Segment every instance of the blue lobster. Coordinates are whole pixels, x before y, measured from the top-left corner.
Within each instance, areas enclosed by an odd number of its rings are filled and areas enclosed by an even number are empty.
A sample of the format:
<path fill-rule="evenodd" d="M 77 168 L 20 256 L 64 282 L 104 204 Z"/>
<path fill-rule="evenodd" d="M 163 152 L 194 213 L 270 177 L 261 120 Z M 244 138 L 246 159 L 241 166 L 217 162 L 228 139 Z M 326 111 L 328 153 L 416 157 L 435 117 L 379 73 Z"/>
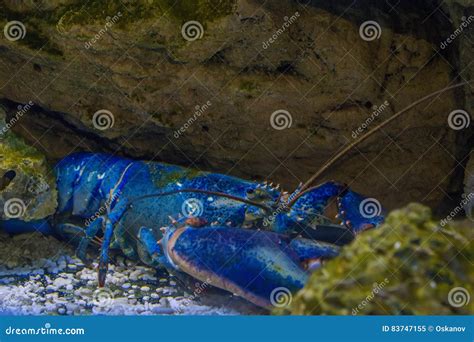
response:
<path fill-rule="evenodd" d="M 306 182 L 290 194 L 268 184 L 262 184 L 220 174 L 196 171 L 163 163 L 136 161 L 109 155 L 80 153 L 66 157 L 55 167 L 58 205 L 53 215 L 35 221 L 9 217 L 2 211 L 0 218 L 0 227 L 13 234 L 31 231 L 53 234 L 77 243 L 77 255 L 85 261 L 88 247 L 91 243 L 100 244 L 99 268 L 98 273 L 99 286 L 104 286 L 109 258 L 109 249 L 119 249 L 128 257 L 142 260 L 146 264 L 159 268 L 163 267 L 173 272 L 181 272 L 219 288 L 232 292 L 259 306 L 270 308 L 274 290 L 282 287 L 291 292 L 301 289 L 307 280 L 309 272 L 320 265 L 321 260 L 338 256 L 338 246 L 350 242 L 358 232 L 378 226 L 384 219 L 383 211 L 378 201 L 363 196 L 336 182 L 328 182 L 318 186 L 309 187 L 320 175 L 349 151 L 388 124 L 421 103 L 448 91 L 471 84 L 464 82 L 448 86 L 425 96 L 395 114 L 340 151 Z M 6 191 L 15 173 L 8 170 L 0 181 L 0 203 L 11 199 L 13 191 Z M 337 215 L 343 226 L 333 224 L 329 217 Z M 40 192 L 35 200 L 44 199 L 46 194 Z M 177 219 L 167 217 L 184 213 Z"/>
<path fill-rule="evenodd" d="M 283 287 L 293 292 L 303 288 L 310 271 L 319 265 L 321 260 L 335 257 L 338 253 L 338 246 L 350 241 L 355 233 L 380 224 L 384 215 L 362 215 L 359 207 L 364 197 L 350 190 L 343 184 L 329 182 L 305 191 L 298 189 L 290 195 L 269 184 L 252 182 L 221 174 L 202 172 L 164 163 L 136 161 L 106 154 L 78 153 L 69 156 L 60 161 L 54 169 L 58 192 L 58 205 L 54 215 L 40 220 L 27 221 L 2 217 L 1 226 L 11 234 L 37 230 L 45 234 L 52 234 L 77 244 L 77 255 L 87 262 L 87 251 L 91 243 L 100 243 L 98 278 L 100 287 L 105 285 L 110 249 L 120 249 L 128 258 L 139 259 L 151 266 L 184 273 L 209 284 L 236 294 L 259 306 L 269 307 L 271 294 L 275 288 Z M 332 200 L 337 202 L 335 208 L 344 225 L 332 224 L 326 214 Z"/>

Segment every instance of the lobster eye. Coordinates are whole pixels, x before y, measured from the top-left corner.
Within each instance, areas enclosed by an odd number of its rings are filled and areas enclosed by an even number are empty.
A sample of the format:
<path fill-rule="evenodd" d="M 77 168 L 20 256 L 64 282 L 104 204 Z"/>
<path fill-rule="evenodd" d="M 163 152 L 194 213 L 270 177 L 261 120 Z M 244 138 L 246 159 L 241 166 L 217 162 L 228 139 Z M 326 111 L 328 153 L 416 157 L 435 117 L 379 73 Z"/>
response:
<path fill-rule="evenodd" d="M 0 191 L 2 191 L 6 188 L 8 187 L 8 186 L 11 182 L 16 176 L 16 172 L 14 170 L 10 170 L 6 172 L 5 172 L 1 179 L 0 180 Z"/>
<path fill-rule="evenodd" d="M 247 192 L 248 195 L 250 195 L 254 193 L 255 192 L 254 189 L 248 189 Z"/>

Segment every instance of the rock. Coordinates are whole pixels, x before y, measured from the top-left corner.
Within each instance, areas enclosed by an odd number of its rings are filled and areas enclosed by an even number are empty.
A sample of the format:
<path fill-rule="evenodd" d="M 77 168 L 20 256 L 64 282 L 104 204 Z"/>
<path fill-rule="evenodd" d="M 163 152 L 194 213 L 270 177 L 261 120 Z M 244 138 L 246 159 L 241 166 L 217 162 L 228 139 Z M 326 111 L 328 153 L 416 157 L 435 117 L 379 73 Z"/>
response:
<path fill-rule="evenodd" d="M 472 314 L 474 310 L 474 302 L 467 299 L 474 291 L 474 275 L 470 261 L 474 256 L 474 226 L 471 221 L 459 222 L 446 222 L 433 220 L 429 209 L 418 204 L 411 204 L 405 208 L 394 211 L 389 215 L 385 224 L 376 230 L 364 232 L 350 245 L 344 248 L 340 256 L 326 263 L 323 268 L 314 272 L 305 288 L 298 293 L 291 303 L 288 309 L 292 314 L 367 315 L 398 315 L 402 314 L 427 315 L 436 313 L 440 315 L 461 314 Z M 279 313 L 286 312 L 280 309 Z"/>
<path fill-rule="evenodd" d="M 474 150 L 472 150 L 470 154 L 468 162 L 465 169 L 464 188 L 464 210 L 467 216 L 470 220 L 474 222 Z"/>
<path fill-rule="evenodd" d="M 263 179 L 269 176 L 290 190 L 312 173 L 353 138 L 353 133 L 387 100 L 388 106 L 375 119 L 371 127 L 417 99 L 452 82 L 452 69 L 472 68 L 468 38 L 462 41 L 463 52 L 455 44 L 437 54 L 440 42 L 455 29 L 446 18 L 451 14 L 459 22 L 462 14 L 468 14 L 465 2 L 451 0 L 447 13 L 432 11 L 433 1 L 396 2 L 396 16 L 387 2 L 311 2 L 309 6 L 297 1 L 262 2 L 250 0 L 180 2 L 171 8 L 166 0 L 149 1 L 125 8 L 121 2 L 91 3 L 51 0 L 40 3 L 41 10 L 15 1 L 0 4 L 0 24 L 4 26 L 9 18 L 18 18 L 27 28 L 26 38 L 13 42 L 5 39 L 0 42 L 0 84 L 9 120 L 15 115 L 17 104 L 35 101 L 35 106 L 13 130 L 33 144 L 40 136 L 45 155 L 52 160 L 62 158 L 73 149 L 115 152 L 121 146 L 120 153 L 137 158 L 162 160 L 187 166 L 191 163 L 202 169 L 225 172 L 250 179 Z M 450 171 L 457 163 L 446 161 L 446 153 L 463 158 L 466 154 L 467 133 L 458 133 L 447 127 L 447 115 L 453 110 L 463 106 L 468 94 L 448 92 L 432 102 L 420 106 L 354 151 L 325 177 L 349 183 L 357 190 L 378 198 L 389 208 L 416 200 L 432 206 L 439 204 L 450 185 Z M 364 41 L 359 34 L 360 25 L 370 18 L 381 26 L 380 39 Z M 290 128 L 282 130 L 273 129 L 269 117 L 278 110 L 288 111 L 293 122 Z M 203 30 L 202 38 L 190 42 L 182 34 L 183 23 L 197 19 Z M 100 130 L 94 126 L 93 115 L 101 110 L 111 119 L 110 129 Z M 23 72 L 11 75 L 21 64 Z M 142 34 L 142 27 L 150 28 L 146 35 Z M 286 19 L 289 28 L 282 30 Z"/>
<path fill-rule="evenodd" d="M 0 198 L 0 208 L 9 208 L 9 210 L 0 210 L 0 219 L 20 218 L 26 221 L 43 218 L 53 213 L 57 205 L 57 196 L 55 179 L 45 157 L 34 148 L 25 143 L 23 139 L 19 137 L 11 131 L 12 119 L 7 120 L 4 109 L 0 106 Z M 30 110 L 32 105 L 28 104 L 22 109 L 17 109 L 17 113 L 23 113 L 24 110 Z"/>

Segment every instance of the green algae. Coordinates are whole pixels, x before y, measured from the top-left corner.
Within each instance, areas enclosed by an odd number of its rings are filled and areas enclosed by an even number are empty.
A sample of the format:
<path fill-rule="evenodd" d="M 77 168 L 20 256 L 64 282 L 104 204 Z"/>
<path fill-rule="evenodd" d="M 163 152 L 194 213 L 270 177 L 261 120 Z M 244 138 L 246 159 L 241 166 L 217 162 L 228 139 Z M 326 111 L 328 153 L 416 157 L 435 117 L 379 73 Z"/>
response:
<path fill-rule="evenodd" d="M 157 20 L 162 17 L 178 21 L 180 25 L 186 21 L 197 20 L 204 25 L 221 17 L 231 14 L 235 6 L 235 0 L 206 0 L 184 1 L 160 0 L 141 0 L 130 3 L 112 0 L 102 1 L 75 1 L 40 10 L 33 6 L 29 10 L 15 11 L 0 2 L 0 24 L 5 25 L 8 21 L 15 20 L 21 21 L 25 25 L 27 32 L 24 38 L 15 42 L 35 50 L 42 48 L 42 51 L 54 56 L 62 56 L 63 52 L 53 38 L 56 33 L 65 34 L 75 25 L 84 26 L 98 24 L 103 24 L 106 20 L 120 14 L 120 19 L 115 23 L 119 29 L 128 29 L 131 24 L 149 20 Z"/>
<path fill-rule="evenodd" d="M 330 261 L 312 275 L 306 287 L 297 294 L 289 308 L 277 310 L 277 314 L 288 313 L 310 315 L 328 314 L 332 315 L 407 314 L 427 315 L 432 314 L 473 314 L 474 304 L 472 300 L 460 306 L 453 305 L 454 288 L 474 296 L 474 270 L 471 265 L 474 255 L 474 225 L 472 221 L 453 222 L 443 225 L 432 218 L 430 209 L 418 204 L 410 204 L 406 208 L 393 211 L 388 217 L 385 224 L 378 229 L 363 233 L 350 245 L 344 248 L 340 256 Z"/>

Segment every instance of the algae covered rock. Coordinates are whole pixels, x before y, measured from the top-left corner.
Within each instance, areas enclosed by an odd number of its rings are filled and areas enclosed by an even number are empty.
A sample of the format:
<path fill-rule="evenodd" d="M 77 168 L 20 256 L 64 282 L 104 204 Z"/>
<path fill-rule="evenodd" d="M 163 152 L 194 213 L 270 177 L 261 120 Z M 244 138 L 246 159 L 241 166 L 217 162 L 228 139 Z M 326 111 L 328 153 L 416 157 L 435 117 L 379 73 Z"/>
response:
<path fill-rule="evenodd" d="M 291 314 L 303 314 L 314 315 L 323 314 L 362 315 L 407 314 L 434 315 L 451 314 L 472 314 L 474 309 L 471 297 L 474 293 L 474 271 L 472 264 L 474 253 L 473 243 L 474 233 L 474 225 L 473 221 L 441 223 L 432 218 L 430 209 L 418 204 L 410 204 L 406 208 L 394 211 L 388 217 L 385 224 L 378 229 L 361 234 L 354 242 L 343 250 L 341 256 L 327 263 L 324 267 L 313 274 L 305 288 L 296 295 L 290 308 Z"/>
<path fill-rule="evenodd" d="M 52 170 L 50 169 L 44 156 L 38 152 L 35 148 L 28 145 L 20 138 L 11 132 L 11 128 L 16 122 L 11 121 L 5 122 L 5 116 L 3 111 L 0 107 L 0 220 L 11 219 L 21 219 L 26 221 L 43 218 L 53 213 L 57 205 L 57 196 L 55 179 Z"/>

